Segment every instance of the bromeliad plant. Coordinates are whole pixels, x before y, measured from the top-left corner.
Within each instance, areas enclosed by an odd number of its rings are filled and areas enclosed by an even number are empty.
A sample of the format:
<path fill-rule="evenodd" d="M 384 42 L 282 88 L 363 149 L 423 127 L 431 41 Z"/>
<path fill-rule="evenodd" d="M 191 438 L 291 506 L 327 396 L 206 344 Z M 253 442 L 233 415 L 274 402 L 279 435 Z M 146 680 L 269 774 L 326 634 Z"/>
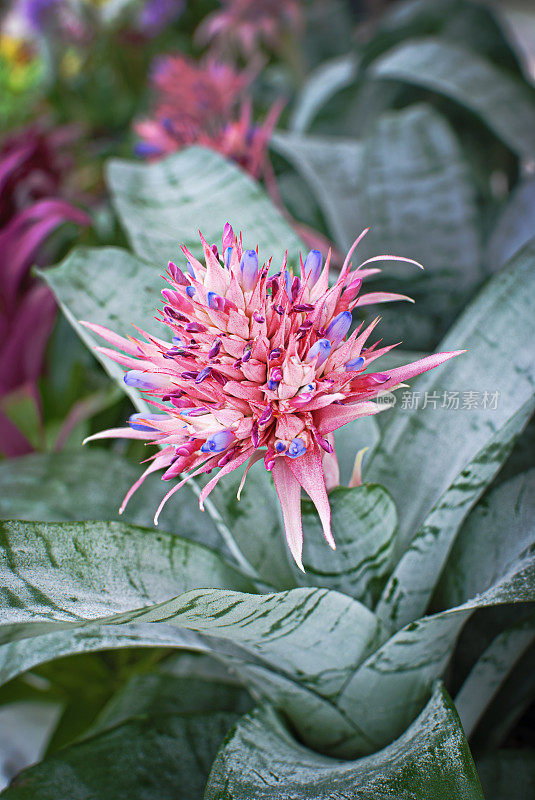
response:
<path fill-rule="evenodd" d="M 118 364 L 99 346 L 99 359 L 138 406 L 127 435 L 165 445 L 150 464 L 175 472 L 218 464 L 226 472 L 262 445 L 280 494 L 284 476 L 294 496 L 285 513 L 297 540 L 298 488 L 301 484 L 326 515 L 325 494 L 320 503 L 305 465 L 313 458 L 316 479 L 334 441 L 343 484 L 349 480 L 356 452 L 369 445 L 364 484 L 331 488 L 328 499 L 336 551 L 326 547 L 313 502 L 302 500 L 304 573 L 288 556 L 274 485 L 262 464 L 251 467 L 238 504 L 239 472 L 224 476 L 204 503 L 206 515 L 192 514 L 193 496 L 209 492 L 191 480 L 163 512 L 158 529 L 146 526 L 162 494 L 161 483 L 149 475 L 118 523 L 114 511 L 132 478 L 133 466 L 118 453 L 90 448 L 81 453 L 19 459 L 13 472 L 0 474 L 4 487 L 2 535 L 6 619 L 0 647 L 0 675 L 6 681 L 63 655 L 138 646 L 158 647 L 158 663 L 138 669 L 91 724 L 22 775 L 3 795 L 9 800 L 71 796 L 82 791 L 103 799 L 128 794 L 135 797 L 300 800 L 329 797 L 482 800 L 482 791 L 465 737 L 493 707 L 491 700 L 534 639 L 531 615 L 495 623 L 487 652 L 464 646 L 466 666 L 461 682 L 447 671 L 460 632 L 480 609 L 535 599 L 534 531 L 529 521 L 533 473 L 517 474 L 488 491 L 484 504 L 476 505 L 502 466 L 533 409 L 534 364 L 522 347 L 534 335 L 530 301 L 534 276 L 535 242 L 518 252 L 470 305 L 439 349 L 444 351 L 398 373 L 383 348 L 360 351 L 366 329 L 349 334 L 347 313 L 362 299 L 348 264 L 329 289 L 317 255 L 299 262 L 300 243 L 255 183 L 215 152 L 195 147 L 152 165 L 113 162 L 108 173 L 112 195 L 135 254 L 115 248 L 77 250 L 46 277 L 67 315 L 87 345 L 96 346 L 95 330 L 125 351 Z M 456 347 L 468 352 L 417 378 L 416 391 L 436 400 L 410 412 L 399 402 L 384 415 L 352 419 L 384 385 L 390 388 L 443 360 Z M 227 227 L 221 260 L 209 245 L 219 237 L 227 208 L 261 254 L 269 252 L 296 274 L 269 275 Z M 171 265 L 163 319 L 150 322 L 162 284 L 158 266 L 174 257 L 177 241 L 184 240 L 191 268 L 183 272 Z M 499 401 L 456 410 L 442 402 L 443 392 L 475 395 L 498 392 Z M 161 657 L 165 648 L 193 650 L 198 656 Z M 145 339 L 131 337 L 133 324 L 148 327 Z M 238 686 L 246 688 L 255 707 L 251 712 Z M 254 346 L 265 336 L 267 340 L 260 359 Z M 34 484 L 31 496 L 16 487 Z M 196 228 L 207 237 L 199 249 Z M 441 677 L 456 696 L 454 706 Z"/>

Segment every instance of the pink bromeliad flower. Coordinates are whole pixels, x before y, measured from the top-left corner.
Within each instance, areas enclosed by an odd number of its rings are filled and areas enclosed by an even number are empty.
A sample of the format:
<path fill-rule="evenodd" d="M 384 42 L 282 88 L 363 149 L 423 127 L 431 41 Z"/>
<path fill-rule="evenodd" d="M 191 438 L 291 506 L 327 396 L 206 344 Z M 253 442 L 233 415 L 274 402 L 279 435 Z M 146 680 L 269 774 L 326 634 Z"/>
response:
<path fill-rule="evenodd" d="M 200 493 L 200 507 L 220 478 L 248 462 L 247 469 L 261 458 L 272 474 L 282 509 L 288 545 L 298 566 L 302 570 L 301 488 L 308 494 L 316 506 L 327 542 L 334 548 L 327 491 L 337 467 L 333 431 L 355 419 L 380 412 L 386 405 L 372 401 L 380 394 L 400 386 L 406 380 L 451 359 L 457 352 L 435 354 L 382 374 L 369 369 L 375 360 L 396 345 L 381 347 L 366 344 L 378 320 L 350 332 L 353 309 L 374 303 L 410 298 L 388 293 L 359 294 L 364 277 L 379 270 L 365 267 L 371 262 L 390 259 L 415 263 L 410 259 L 376 255 L 352 271 L 349 258 L 366 230 L 353 245 L 333 286 L 328 285 L 330 253 L 324 265 L 319 251 L 311 250 L 294 275 L 285 256 L 280 272 L 269 275 L 270 263 L 261 265 L 257 250 L 244 249 L 228 223 L 224 229 L 222 255 L 201 236 L 205 263 L 201 263 L 182 245 L 188 271 L 184 273 L 170 261 L 161 320 L 169 329 L 166 340 L 143 333 L 144 339 L 122 337 L 94 323 L 81 323 L 121 350 L 98 349 L 128 369 L 124 382 L 141 390 L 156 413 L 137 413 L 130 416 L 129 427 L 104 431 L 90 438 L 124 437 L 145 440 L 161 447 L 127 495 L 120 511 L 148 474 L 164 469 L 163 481 L 186 475 L 167 492 L 156 513 L 155 523 L 166 501 L 190 478 L 220 468 Z"/>
<path fill-rule="evenodd" d="M 253 75 L 235 70 L 232 66 L 210 59 L 197 63 L 183 56 L 164 56 L 156 60 L 151 76 L 151 83 L 156 96 L 153 117 L 140 120 L 133 126 L 141 140 L 136 147 L 137 154 L 150 159 L 160 158 L 192 144 L 202 145 L 217 151 L 239 164 L 255 178 L 259 178 L 267 156 L 267 145 L 282 108 L 282 103 L 275 103 L 261 125 L 253 123 L 251 101 L 244 95 Z"/>

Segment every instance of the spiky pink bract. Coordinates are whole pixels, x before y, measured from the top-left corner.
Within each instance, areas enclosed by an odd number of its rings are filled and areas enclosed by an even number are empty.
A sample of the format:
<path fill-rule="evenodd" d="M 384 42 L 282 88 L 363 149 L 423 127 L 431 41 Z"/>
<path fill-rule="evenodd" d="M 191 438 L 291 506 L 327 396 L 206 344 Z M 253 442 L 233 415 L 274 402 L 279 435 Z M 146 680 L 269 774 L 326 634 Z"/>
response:
<path fill-rule="evenodd" d="M 202 237 L 204 264 L 182 246 L 188 264 L 185 273 L 170 261 L 161 320 L 169 332 L 165 340 L 144 333 L 145 339 L 125 339 L 95 324 L 83 323 L 124 353 L 98 348 L 127 368 L 125 383 L 141 390 L 157 413 L 132 415 L 129 428 L 103 432 L 91 438 L 118 436 L 143 439 L 161 446 L 144 475 L 163 468 L 165 481 L 185 475 L 164 497 L 155 519 L 165 503 L 190 477 L 220 469 L 201 492 L 200 506 L 221 477 L 245 463 L 263 459 L 266 469 L 271 470 L 282 508 L 289 548 L 298 566 L 302 567 L 301 488 L 308 494 L 317 508 L 327 542 L 334 548 L 324 466 L 336 470 L 333 431 L 357 418 L 377 413 L 386 407 L 372 401 L 381 393 L 395 389 L 400 383 L 449 359 L 458 353 L 439 353 L 382 374 L 369 370 L 371 363 L 390 348 L 365 345 L 378 320 L 349 334 L 352 310 L 369 302 L 369 296 L 359 294 L 363 279 L 370 271 L 360 267 L 352 271 L 348 256 L 335 284 L 328 287 L 329 255 L 324 265 L 319 251 L 311 251 L 295 273 L 287 267 L 286 256 L 278 274 L 268 274 L 270 264 L 260 264 L 257 250 L 246 250 L 227 223 L 223 236 L 222 255 Z M 405 299 L 401 296 L 381 294 L 381 301 Z"/>

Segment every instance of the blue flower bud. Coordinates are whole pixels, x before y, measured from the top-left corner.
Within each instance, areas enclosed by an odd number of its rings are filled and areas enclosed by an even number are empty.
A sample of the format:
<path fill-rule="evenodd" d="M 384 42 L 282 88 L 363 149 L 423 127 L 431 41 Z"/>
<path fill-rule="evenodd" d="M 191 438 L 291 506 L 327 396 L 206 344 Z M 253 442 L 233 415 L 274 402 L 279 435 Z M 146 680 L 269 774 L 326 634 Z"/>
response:
<path fill-rule="evenodd" d="M 172 337 L 172 342 L 175 346 L 182 347 L 186 344 L 185 340 L 180 336 L 177 334 Z"/>
<path fill-rule="evenodd" d="M 286 455 L 291 458 L 297 458 L 301 456 L 305 453 L 307 449 L 305 444 L 302 439 L 298 438 L 294 438 L 291 442 L 287 450 Z"/>
<path fill-rule="evenodd" d="M 332 343 L 333 347 L 337 347 L 345 337 L 351 325 L 352 319 L 352 315 L 348 310 L 337 315 L 330 323 L 326 331 L 326 336 Z"/>
<path fill-rule="evenodd" d="M 196 275 L 191 264 L 189 260 L 186 263 L 186 267 L 188 272 L 190 275 L 194 280 L 196 279 Z"/>
<path fill-rule="evenodd" d="M 275 444 L 275 449 L 277 453 L 282 453 L 286 451 L 287 447 L 285 443 L 281 441 L 277 441 Z"/>
<path fill-rule="evenodd" d="M 230 265 L 233 249 L 232 247 L 227 247 L 224 254 L 224 264 L 225 268 L 230 269 Z"/>
<path fill-rule="evenodd" d="M 286 293 L 289 298 L 291 297 L 291 293 L 292 277 L 288 269 L 286 268 L 284 273 L 285 277 L 285 289 Z"/>
<path fill-rule="evenodd" d="M 135 413 L 130 416 L 128 421 L 131 428 L 140 431 L 144 431 L 155 432 L 156 430 L 153 426 L 147 425 L 140 422 L 138 424 L 138 420 L 148 421 L 152 420 L 156 422 L 163 419 L 165 415 L 147 414 L 139 413 Z"/>
<path fill-rule="evenodd" d="M 330 354 L 332 345 L 328 339 L 324 338 L 317 341 L 310 349 L 307 356 L 307 363 L 317 358 L 316 362 L 316 366 L 321 366 L 326 361 Z"/>
<path fill-rule="evenodd" d="M 345 371 L 359 371 L 364 364 L 365 359 L 361 356 L 350 360 L 345 363 Z"/>
<path fill-rule="evenodd" d="M 240 268 L 242 277 L 242 285 L 244 290 L 247 291 L 252 290 L 255 286 L 258 274 L 258 256 L 255 250 L 248 250 L 243 253 L 240 264 Z"/>
<path fill-rule="evenodd" d="M 154 390 L 168 388 L 170 384 L 169 376 L 165 375 L 146 372 L 138 370 L 130 370 L 125 374 L 123 379 L 126 385 L 143 390 Z"/>
<path fill-rule="evenodd" d="M 319 250 L 311 250 L 305 259 L 304 268 L 305 279 L 311 287 L 316 283 L 320 276 L 322 269 L 322 256 Z"/>
<path fill-rule="evenodd" d="M 189 286 L 186 288 L 186 292 L 187 294 L 190 298 L 193 297 L 196 292 L 196 290 L 194 286 Z"/>
<path fill-rule="evenodd" d="M 234 439 L 234 434 L 228 430 L 223 430 L 211 435 L 201 447 L 201 452 L 206 453 L 219 453 L 226 449 Z"/>

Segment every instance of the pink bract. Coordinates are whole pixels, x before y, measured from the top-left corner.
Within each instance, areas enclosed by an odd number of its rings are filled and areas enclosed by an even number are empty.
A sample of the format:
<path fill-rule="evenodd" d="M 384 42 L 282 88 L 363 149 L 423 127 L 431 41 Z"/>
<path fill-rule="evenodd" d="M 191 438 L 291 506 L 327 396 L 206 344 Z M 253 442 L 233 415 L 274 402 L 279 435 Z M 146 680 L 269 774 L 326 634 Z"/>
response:
<path fill-rule="evenodd" d="M 191 477 L 220 468 L 200 493 L 200 506 L 221 477 L 248 462 L 248 467 L 260 459 L 272 474 L 282 509 L 288 545 L 297 564 L 302 570 L 301 488 L 307 493 L 317 508 L 327 542 L 334 548 L 327 490 L 337 482 L 333 432 L 352 420 L 380 412 L 386 406 L 373 400 L 414 376 L 441 364 L 458 352 L 436 354 L 384 373 L 369 369 L 375 360 L 396 345 L 381 347 L 366 344 L 378 320 L 350 332 L 353 310 L 372 303 L 409 299 L 404 296 L 385 293 L 360 294 L 363 279 L 377 270 L 367 264 L 394 256 L 376 256 L 352 270 L 349 258 L 362 236 L 354 243 L 333 286 L 328 285 L 330 253 L 324 264 L 319 250 L 312 250 L 293 273 L 285 257 L 279 272 L 270 275 L 271 262 L 260 264 L 257 250 L 246 250 L 228 223 L 224 228 L 222 255 L 202 237 L 204 264 L 182 246 L 188 265 L 185 273 L 170 261 L 161 319 L 169 333 L 163 340 L 143 332 L 144 339 L 121 337 L 96 324 L 82 323 L 120 350 L 98 349 L 128 369 L 124 378 L 127 385 L 141 389 L 156 413 L 131 415 L 129 428 L 108 430 L 89 438 L 121 437 L 143 439 L 160 447 L 146 470 L 126 496 L 122 509 L 147 475 L 163 468 L 165 481 L 185 476 L 166 494 L 156 514 L 155 522 L 168 499 Z"/>

